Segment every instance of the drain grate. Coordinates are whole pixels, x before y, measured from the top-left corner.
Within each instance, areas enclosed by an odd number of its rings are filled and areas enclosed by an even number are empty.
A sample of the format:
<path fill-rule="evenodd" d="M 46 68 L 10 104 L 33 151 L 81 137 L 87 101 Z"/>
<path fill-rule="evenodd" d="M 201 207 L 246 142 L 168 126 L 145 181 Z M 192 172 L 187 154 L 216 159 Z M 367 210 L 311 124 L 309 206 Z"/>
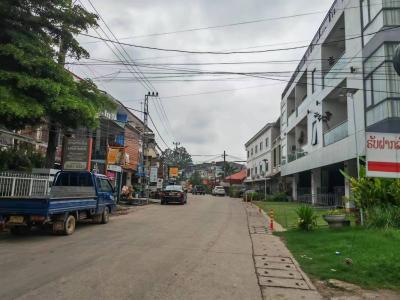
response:
<path fill-rule="evenodd" d="M 259 278 L 259 282 L 261 286 L 276 287 L 285 288 L 289 288 L 306 290 L 310 290 L 310 288 L 306 282 L 304 280 L 294 279 L 283 278 L 269 277 L 260 276 Z"/>
<path fill-rule="evenodd" d="M 301 273 L 296 270 L 281 270 L 271 269 L 257 268 L 257 272 L 258 276 L 270 277 L 279 278 L 293 279 L 302 280 L 303 278 L 301 274 Z"/>

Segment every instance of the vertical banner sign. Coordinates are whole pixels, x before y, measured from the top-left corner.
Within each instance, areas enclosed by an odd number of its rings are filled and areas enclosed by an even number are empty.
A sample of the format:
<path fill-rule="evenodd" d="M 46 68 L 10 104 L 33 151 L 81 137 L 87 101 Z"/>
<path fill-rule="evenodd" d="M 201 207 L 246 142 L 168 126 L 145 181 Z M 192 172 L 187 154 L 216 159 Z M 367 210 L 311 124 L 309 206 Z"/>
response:
<path fill-rule="evenodd" d="M 83 170 L 81 171 L 87 170 L 90 166 L 89 160 L 90 158 L 90 139 L 85 138 L 81 138 L 67 137 L 64 144 L 63 155 L 63 170 Z"/>
<path fill-rule="evenodd" d="M 400 178 L 400 134 L 380 133 L 367 133 L 367 148 L 366 152 L 367 156 L 367 176 L 370 177 L 399 178 Z"/>
<path fill-rule="evenodd" d="M 151 167 L 150 172 L 150 182 L 153 183 L 157 183 L 158 173 L 158 168 L 156 167 Z"/>

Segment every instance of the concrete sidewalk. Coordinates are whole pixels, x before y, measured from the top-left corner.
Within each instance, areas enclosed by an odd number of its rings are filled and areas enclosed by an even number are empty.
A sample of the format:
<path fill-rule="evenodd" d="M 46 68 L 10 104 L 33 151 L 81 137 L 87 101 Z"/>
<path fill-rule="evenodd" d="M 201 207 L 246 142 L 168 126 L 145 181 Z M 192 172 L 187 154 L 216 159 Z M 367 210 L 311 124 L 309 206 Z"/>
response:
<path fill-rule="evenodd" d="M 263 298 L 270 300 L 274 299 L 285 300 L 305 299 L 309 300 L 322 299 L 322 297 L 317 291 L 305 273 L 301 270 L 299 265 L 290 252 L 279 237 L 274 236 L 269 230 L 269 221 L 267 216 L 256 206 L 249 203 L 243 203 L 247 213 L 249 231 L 253 246 L 253 257 L 259 284 L 262 292 Z M 283 230 L 282 226 L 277 226 L 278 231 Z"/>

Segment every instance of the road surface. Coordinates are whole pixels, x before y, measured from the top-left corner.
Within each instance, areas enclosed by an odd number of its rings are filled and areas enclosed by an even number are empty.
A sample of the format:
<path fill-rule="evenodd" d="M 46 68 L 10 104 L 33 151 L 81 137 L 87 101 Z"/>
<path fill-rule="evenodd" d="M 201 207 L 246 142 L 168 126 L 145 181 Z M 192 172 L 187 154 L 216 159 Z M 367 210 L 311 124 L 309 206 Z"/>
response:
<path fill-rule="evenodd" d="M 54 236 L 38 233 L 23 237 L 13 237 L 7 234 L 0 234 L 0 299 L 182 299 L 261 299 L 260 289 L 257 282 L 252 254 L 252 245 L 249 235 L 245 211 L 240 200 L 218 197 L 189 195 L 187 206 L 173 205 L 163 206 L 156 204 L 141 208 L 127 215 L 112 218 L 109 224 L 105 225 L 82 224 L 72 236 Z"/>

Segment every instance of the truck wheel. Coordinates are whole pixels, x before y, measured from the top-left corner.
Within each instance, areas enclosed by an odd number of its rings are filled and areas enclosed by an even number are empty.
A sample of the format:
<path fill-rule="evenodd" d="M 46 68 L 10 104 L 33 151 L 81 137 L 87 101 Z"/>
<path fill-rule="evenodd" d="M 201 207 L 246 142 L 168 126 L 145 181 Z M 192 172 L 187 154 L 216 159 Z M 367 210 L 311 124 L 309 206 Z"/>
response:
<path fill-rule="evenodd" d="M 105 207 L 103 213 L 102 212 L 101 224 L 107 224 L 109 221 L 109 208 L 107 207 Z"/>
<path fill-rule="evenodd" d="M 64 222 L 64 226 L 63 233 L 65 235 L 70 235 L 74 233 L 76 226 L 76 220 L 74 216 L 73 215 L 69 215 Z"/>

